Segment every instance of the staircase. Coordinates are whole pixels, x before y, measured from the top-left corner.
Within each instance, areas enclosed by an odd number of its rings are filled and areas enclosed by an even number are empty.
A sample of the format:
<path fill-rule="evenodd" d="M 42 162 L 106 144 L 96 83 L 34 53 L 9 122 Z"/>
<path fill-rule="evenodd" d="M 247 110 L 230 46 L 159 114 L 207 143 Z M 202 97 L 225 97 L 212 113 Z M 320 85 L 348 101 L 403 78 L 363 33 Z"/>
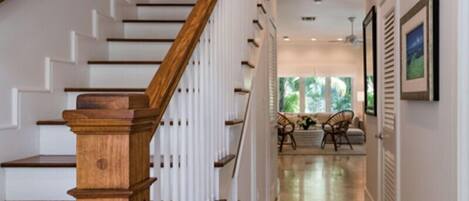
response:
<path fill-rule="evenodd" d="M 89 150 L 78 144 L 84 144 L 84 135 L 94 136 L 102 130 L 113 132 L 117 125 L 122 133 L 128 127 L 130 136 L 136 136 L 133 130 L 137 127 L 150 136 L 157 130 L 147 149 L 143 139 L 138 142 L 142 147 L 130 148 L 144 158 L 147 150 L 151 156 L 149 162 L 145 159 L 137 160 L 150 168 L 149 177 L 137 170 L 146 179 L 156 177 L 157 181 L 150 187 L 152 200 L 221 200 L 233 198 L 236 193 L 232 183 L 240 161 L 239 157 L 246 129 L 246 120 L 250 109 L 249 104 L 252 91 L 252 81 L 255 77 L 266 34 L 267 12 L 262 1 L 248 0 L 198 0 L 159 1 L 131 4 L 131 8 L 124 8 L 138 11 L 132 18 L 125 18 L 118 23 L 123 27 L 123 34 L 106 37 L 103 41 L 107 48 L 107 57 L 88 60 L 89 85 L 62 88 L 66 96 L 64 116 L 69 122 L 57 115 L 57 119 L 38 119 L 36 123 L 39 130 L 39 154 L 3 163 L 1 167 L 5 169 L 6 200 L 66 200 L 85 199 L 83 195 L 90 195 L 83 189 L 68 190 L 78 187 L 76 180 L 83 179 L 83 174 L 77 174 L 77 152 L 80 160 L 91 156 Z M 210 16 L 197 37 L 196 43 L 184 43 L 193 27 L 186 24 L 193 22 L 190 17 L 199 18 L 196 6 Z M 89 110 L 100 111 L 99 118 L 111 115 L 115 123 L 111 126 L 99 123 L 91 126 L 90 120 L 82 120 Z M 134 117 L 113 116 L 116 111 L 135 111 Z M 214 3 L 213 11 L 209 12 L 205 6 Z M 106 169 L 107 163 L 105 159 L 98 167 Z M 81 166 L 81 171 L 90 171 L 89 167 Z M 132 150 L 128 160 L 133 161 Z M 188 52 L 182 56 L 177 52 Z M 177 46 L 177 44 L 189 44 L 186 46 Z M 140 110 L 143 116 L 136 115 Z M 130 123 L 124 125 L 124 119 Z M 148 185 L 155 181 L 150 179 Z"/>

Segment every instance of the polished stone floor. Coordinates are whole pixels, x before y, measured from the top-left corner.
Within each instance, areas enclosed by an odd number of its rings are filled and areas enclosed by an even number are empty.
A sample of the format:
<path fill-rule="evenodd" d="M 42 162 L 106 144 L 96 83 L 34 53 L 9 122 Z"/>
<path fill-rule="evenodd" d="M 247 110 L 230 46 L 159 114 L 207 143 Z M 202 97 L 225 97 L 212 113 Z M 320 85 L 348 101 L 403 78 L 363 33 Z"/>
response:
<path fill-rule="evenodd" d="M 294 155 L 292 156 L 279 156 L 278 175 L 280 192 L 278 201 L 364 201 L 365 173 L 366 156 L 308 156 Z"/>

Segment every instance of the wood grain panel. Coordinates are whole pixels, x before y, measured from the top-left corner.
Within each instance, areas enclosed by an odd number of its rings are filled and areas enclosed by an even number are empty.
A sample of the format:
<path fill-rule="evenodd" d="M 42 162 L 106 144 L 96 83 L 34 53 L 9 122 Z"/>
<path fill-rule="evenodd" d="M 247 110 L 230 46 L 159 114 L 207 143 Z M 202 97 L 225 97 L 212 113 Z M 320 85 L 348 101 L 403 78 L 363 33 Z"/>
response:
<path fill-rule="evenodd" d="M 72 130 L 77 136 L 77 154 L 76 158 L 77 178 L 77 187 L 68 192 L 80 201 L 89 199 L 122 198 L 129 198 L 123 200 L 132 200 L 139 198 L 149 199 L 148 188 L 155 179 L 149 178 L 150 164 L 150 150 L 149 146 L 155 124 L 155 115 L 157 111 L 149 108 L 147 95 L 142 94 L 85 94 L 79 96 L 77 100 L 77 110 L 67 110 L 63 112 L 63 117 Z"/>

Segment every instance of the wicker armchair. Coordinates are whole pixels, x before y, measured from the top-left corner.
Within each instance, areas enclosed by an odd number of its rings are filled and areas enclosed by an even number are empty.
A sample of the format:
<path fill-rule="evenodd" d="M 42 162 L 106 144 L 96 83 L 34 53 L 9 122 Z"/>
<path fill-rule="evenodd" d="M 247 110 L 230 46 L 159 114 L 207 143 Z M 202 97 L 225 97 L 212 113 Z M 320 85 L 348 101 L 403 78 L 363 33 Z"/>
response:
<path fill-rule="evenodd" d="M 324 134 L 321 145 L 321 148 L 324 149 L 327 142 L 327 136 L 331 136 L 335 151 L 337 151 L 338 147 L 338 140 L 345 139 L 352 150 L 353 150 L 353 147 L 347 135 L 347 131 L 352 121 L 354 116 L 354 112 L 349 110 L 345 110 L 347 111 L 342 111 L 337 113 L 332 116 L 323 124 L 322 123 L 322 128 L 324 132 Z"/>
<path fill-rule="evenodd" d="M 280 113 L 278 113 L 277 123 L 278 133 L 279 152 L 282 152 L 283 146 L 287 137 L 291 137 L 290 138 L 292 142 L 291 143 L 293 149 L 296 150 L 296 143 L 293 133 L 295 130 L 295 124 L 289 120 L 286 116 Z"/>

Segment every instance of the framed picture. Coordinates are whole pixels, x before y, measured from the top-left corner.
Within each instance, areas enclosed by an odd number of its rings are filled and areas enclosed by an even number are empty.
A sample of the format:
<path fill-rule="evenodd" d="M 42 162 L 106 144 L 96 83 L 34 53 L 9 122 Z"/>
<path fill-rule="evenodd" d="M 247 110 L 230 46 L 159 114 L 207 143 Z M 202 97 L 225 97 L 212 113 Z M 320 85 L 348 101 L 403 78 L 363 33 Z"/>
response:
<path fill-rule="evenodd" d="M 363 22 L 364 48 L 363 46 L 364 54 L 364 70 L 365 104 L 365 114 L 376 116 L 377 114 L 377 65 L 377 25 L 376 8 L 372 7 L 368 14 Z"/>
<path fill-rule="evenodd" d="M 439 101 L 439 5 L 438 0 L 421 0 L 401 18 L 401 83 L 401 100 L 435 101 Z"/>

